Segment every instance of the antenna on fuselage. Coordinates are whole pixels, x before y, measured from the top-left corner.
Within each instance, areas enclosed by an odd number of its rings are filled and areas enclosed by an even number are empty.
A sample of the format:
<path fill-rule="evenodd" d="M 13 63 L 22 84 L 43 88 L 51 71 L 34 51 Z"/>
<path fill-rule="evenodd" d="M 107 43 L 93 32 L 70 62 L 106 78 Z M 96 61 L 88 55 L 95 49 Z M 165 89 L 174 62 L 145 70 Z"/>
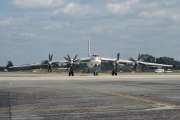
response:
<path fill-rule="evenodd" d="M 88 39 L 88 57 L 91 57 L 90 46 L 90 39 Z"/>

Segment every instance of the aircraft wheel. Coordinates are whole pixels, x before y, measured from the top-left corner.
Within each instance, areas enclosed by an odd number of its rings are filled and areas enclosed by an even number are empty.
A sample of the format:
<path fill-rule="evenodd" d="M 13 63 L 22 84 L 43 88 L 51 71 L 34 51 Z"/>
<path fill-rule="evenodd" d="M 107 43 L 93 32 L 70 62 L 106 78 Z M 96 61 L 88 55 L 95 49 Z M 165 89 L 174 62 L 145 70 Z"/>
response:
<path fill-rule="evenodd" d="M 117 76 L 117 72 L 115 72 L 116 77 Z"/>
<path fill-rule="evenodd" d="M 96 76 L 98 76 L 98 72 L 96 72 Z"/>
<path fill-rule="evenodd" d="M 74 72 L 69 72 L 69 76 L 74 76 Z"/>
<path fill-rule="evenodd" d="M 112 71 L 112 76 L 114 76 L 114 71 Z"/>

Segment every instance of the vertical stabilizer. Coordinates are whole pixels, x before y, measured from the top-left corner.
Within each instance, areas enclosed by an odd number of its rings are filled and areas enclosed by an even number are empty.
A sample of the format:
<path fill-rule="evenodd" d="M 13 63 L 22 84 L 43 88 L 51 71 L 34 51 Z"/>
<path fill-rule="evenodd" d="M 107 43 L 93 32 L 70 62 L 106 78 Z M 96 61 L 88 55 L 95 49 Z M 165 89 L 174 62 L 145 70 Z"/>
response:
<path fill-rule="evenodd" d="M 90 39 L 88 39 L 88 57 L 91 57 L 90 46 Z"/>

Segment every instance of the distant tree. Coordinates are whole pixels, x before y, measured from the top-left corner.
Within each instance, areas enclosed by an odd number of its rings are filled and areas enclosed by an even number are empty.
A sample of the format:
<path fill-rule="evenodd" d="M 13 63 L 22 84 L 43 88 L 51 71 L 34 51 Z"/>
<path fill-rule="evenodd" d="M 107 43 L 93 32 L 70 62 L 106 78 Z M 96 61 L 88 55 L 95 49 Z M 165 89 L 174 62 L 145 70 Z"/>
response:
<path fill-rule="evenodd" d="M 175 64 L 173 65 L 173 69 L 180 70 L 180 61 L 175 61 Z"/>
<path fill-rule="evenodd" d="M 145 62 L 149 62 L 154 63 L 156 62 L 156 58 L 154 56 L 147 54 L 142 54 L 141 57 L 141 61 Z"/>
<path fill-rule="evenodd" d="M 13 67 L 13 63 L 10 61 L 8 61 L 6 67 L 7 68 L 11 67 L 12 65 Z"/>
<path fill-rule="evenodd" d="M 175 65 L 175 61 L 174 58 L 166 57 L 159 57 L 161 58 L 156 58 L 156 63 L 164 64 Z"/>
<path fill-rule="evenodd" d="M 0 71 L 4 71 L 4 67 L 1 67 L 0 65 Z"/>

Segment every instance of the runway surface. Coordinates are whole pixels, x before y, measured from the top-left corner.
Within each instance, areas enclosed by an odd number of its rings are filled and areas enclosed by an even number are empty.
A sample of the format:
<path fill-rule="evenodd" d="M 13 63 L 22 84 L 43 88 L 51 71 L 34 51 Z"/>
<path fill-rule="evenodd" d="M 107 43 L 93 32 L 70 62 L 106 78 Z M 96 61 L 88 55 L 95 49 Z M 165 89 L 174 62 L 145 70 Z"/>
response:
<path fill-rule="evenodd" d="M 121 74 L 117 76 L 113 76 L 104 74 L 100 74 L 99 76 L 93 76 L 90 74 L 76 74 L 76 76 L 72 77 L 67 76 L 67 74 L 0 74 L 0 120 L 23 120 L 27 119 L 40 120 L 60 120 L 64 119 L 71 120 L 87 119 L 120 120 L 118 119 L 127 120 L 125 119 L 142 120 L 146 119 L 149 120 L 155 119 L 162 120 L 180 120 L 180 75 L 166 74 L 143 75 Z"/>

